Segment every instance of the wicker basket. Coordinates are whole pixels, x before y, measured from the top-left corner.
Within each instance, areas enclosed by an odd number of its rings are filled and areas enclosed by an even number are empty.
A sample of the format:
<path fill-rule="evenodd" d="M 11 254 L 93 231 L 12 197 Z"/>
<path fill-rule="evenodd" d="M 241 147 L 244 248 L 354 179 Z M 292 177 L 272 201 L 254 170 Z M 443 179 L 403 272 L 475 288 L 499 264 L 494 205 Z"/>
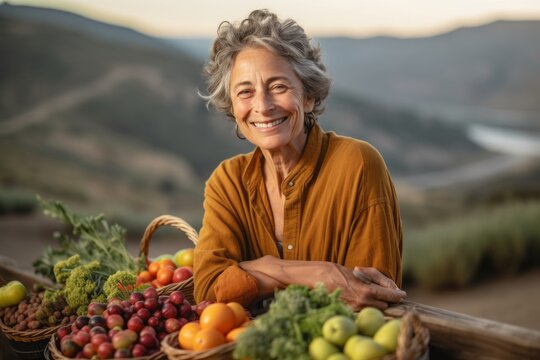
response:
<path fill-rule="evenodd" d="M 161 343 L 161 350 L 167 355 L 168 359 L 177 360 L 228 360 L 232 359 L 232 354 L 236 343 L 229 343 L 204 351 L 193 351 L 180 349 L 178 345 L 178 332 L 175 332 L 166 336 Z"/>
<path fill-rule="evenodd" d="M 41 329 L 33 330 L 19 331 L 7 326 L 0 320 L 0 328 L 7 341 L 7 343 L 15 354 L 21 359 L 43 359 L 43 353 L 51 337 L 61 325 Z"/>
<path fill-rule="evenodd" d="M 168 225 L 176 228 L 180 230 L 196 245 L 198 241 L 198 234 L 196 230 L 185 221 L 183 219 L 170 215 L 163 215 L 154 219 L 147 227 L 141 240 L 139 256 L 143 256 L 146 262 L 148 258 L 148 253 L 150 244 L 150 240 L 154 232 L 162 225 Z M 158 295 L 165 295 L 177 290 L 182 291 L 185 297 L 191 304 L 195 304 L 195 300 L 193 295 L 194 287 L 193 277 L 192 277 L 182 282 L 170 284 L 157 289 Z"/>
<path fill-rule="evenodd" d="M 398 345 L 395 353 L 382 358 L 382 360 L 429 360 L 429 344 L 430 336 L 429 331 L 422 323 L 419 317 L 414 310 L 406 312 L 401 319 L 402 322 L 398 339 Z"/>
<path fill-rule="evenodd" d="M 65 360 L 73 359 L 74 358 L 69 358 L 63 355 L 59 349 L 57 345 L 58 339 L 55 333 L 49 340 L 46 348 L 44 353 L 46 359 Z M 160 351 L 148 356 L 143 357 L 139 357 L 129 358 L 132 360 L 159 360 L 167 358 L 165 354 L 161 351 Z M 43 359 L 43 351 L 41 357 Z"/>

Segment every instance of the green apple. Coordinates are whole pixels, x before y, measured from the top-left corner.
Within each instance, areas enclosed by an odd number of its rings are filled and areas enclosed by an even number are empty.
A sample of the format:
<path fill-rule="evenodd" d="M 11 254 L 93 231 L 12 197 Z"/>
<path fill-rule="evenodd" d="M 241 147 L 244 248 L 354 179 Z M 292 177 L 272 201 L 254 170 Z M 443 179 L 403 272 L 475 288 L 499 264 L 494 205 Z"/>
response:
<path fill-rule="evenodd" d="M 341 352 L 337 352 L 329 356 L 326 360 L 349 360 L 349 359 L 346 355 Z"/>
<path fill-rule="evenodd" d="M 401 319 L 392 319 L 387 322 L 382 326 L 379 329 L 374 335 L 373 340 L 385 348 L 389 352 L 395 352 L 397 347 L 398 337 L 400 331 L 401 323 Z"/>
<path fill-rule="evenodd" d="M 0 288 L 0 308 L 10 307 L 18 304 L 25 298 L 27 293 L 26 288 L 21 282 L 14 280 L 8 283 Z"/>
<path fill-rule="evenodd" d="M 324 322 L 322 329 L 322 334 L 325 339 L 334 345 L 343 346 L 349 337 L 356 334 L 357 330 L 354 321 L 350 318 L 346 316 L 342 315 L 335 315 Z"/>
<path fill-rule="evenodd" d="M 173 255 L 171 254 L 162 254 L 152 259 L 152 261 L 159 261 L 163 259 L 169 259 L 173 261 L 174 261 Z"/>
<path fill-rule="evenodd" d="M 367 360 L 378 359 L 385 355 L 386 355 L 386 350 L 372 339 L 370 337 L 359 335 L 354 335 L 349 338 L 345 344 L 344 351 L 345 355 L 351 360 Z"/>
<path fill-rule="evenodd" d="M 376 332 L 385 322 L 384 316 L 382 312 L 378 309 L 373 307 L 364 307 L 357 315 L 355 321 L 358 331 L 362 335 L 364 335 L 372 337 Z"/>
<path fill-rule="evenodd" d="M 335 346 L 322 337 L 316 337 L 310 342 L 309 347 L 309 354 L 312 359 L 317 360 L 327 360 L 328 357 L 333 354 L 339 352 L 339 349 Z"/>

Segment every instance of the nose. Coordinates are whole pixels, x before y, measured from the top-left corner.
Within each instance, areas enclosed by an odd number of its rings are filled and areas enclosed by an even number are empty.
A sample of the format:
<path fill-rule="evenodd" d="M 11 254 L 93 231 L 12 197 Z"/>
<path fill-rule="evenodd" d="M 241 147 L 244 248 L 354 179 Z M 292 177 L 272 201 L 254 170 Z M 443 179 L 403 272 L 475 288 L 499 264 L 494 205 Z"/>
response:
<path fill-rule="evenodd" d="M 258 91 L 255 93 L 254 100 L 254 109 L 257 113 L 264 114 L 271 112 L 275 108 L 271 94 L 265 91 Z"/>

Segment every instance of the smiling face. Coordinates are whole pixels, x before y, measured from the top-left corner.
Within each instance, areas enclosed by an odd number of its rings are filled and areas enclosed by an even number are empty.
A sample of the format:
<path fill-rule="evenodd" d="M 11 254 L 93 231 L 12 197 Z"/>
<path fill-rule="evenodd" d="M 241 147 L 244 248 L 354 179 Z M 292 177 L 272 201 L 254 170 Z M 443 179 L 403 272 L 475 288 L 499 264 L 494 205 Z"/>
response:
<path fill-rule="evenodd" d="M 231 69 L 230 88 L 233 115 L 241 132 L 249 141 L 263 150 L 272 151 L 287 151 L 289 147 L 301 151 L 305 143 L 306 136 L 303 123 L 304 113 L 312 111 L 314 102 L 305 98 L 301 80 L 296 76 L 290 63 L 284 58 L 275 54 L 267 48 L 247 48 L 238 53 Z"/>

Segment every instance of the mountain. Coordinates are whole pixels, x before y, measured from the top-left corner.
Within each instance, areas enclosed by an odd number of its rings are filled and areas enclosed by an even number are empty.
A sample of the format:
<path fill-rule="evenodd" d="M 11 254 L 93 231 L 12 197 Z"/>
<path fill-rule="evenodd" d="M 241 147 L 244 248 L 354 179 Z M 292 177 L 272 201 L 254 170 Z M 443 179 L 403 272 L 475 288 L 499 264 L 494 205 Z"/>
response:
<path fill-rule="evenodd" d="M 517 126 L 528 125 L 540 129 L 537 118 L 540 111 L 540 77 L 531 75 L 540 72 L 540 21 L 506 21 L 500 20 L 482 26 L 460 28 L 440 35 L 420 38 L 405 38 L 383 37 L 361 38 L 330 37 L 313 39 L 320 43 L 324 61 L 337 89 L 355 96 L 393 105 L 399 104 L 447 119 L 465 122 L 478 121 Z M 207 38 L 192 39 L 169 39 L 170 43 L 202 59 L 207 58 L 211 40 Z"/>
<path fill-rule="evenodd" d="M 69 199 L 103 209 L 105 203 L 109 207 L 128 207 L 138 212 L 172 210 L 189 218 L 200 218 L 203 182 L 219 162 L 235 154 L 252 149 L 249 143 L 235 139 L 232 124 L 222 116 L 208 110 L 196 92 L 205 87 L 201 75 L 202 61 L 164 42 L 127 29 L 119 28 L 67 13 L 28 7 L 0 5 L 0 77 L 0 189 L 21 188 L 58 198 Z M 326 113 L 319 119 L 325 129 L 370 141 L 383 153 L 392 173 L 396 176 L 445 168 L 486 154 L 469 140 L 461 127 L 445 123 L 439 119 L 359 98 L 336 90 L 329 99 Z M 118 31 L 122 36 L 100 35 Z"/>
<path fill-rule="evenodd" d="M 362 39 L 338 38 L 319 38 L 328 70 L 339 87 L 353 94 L 388 103 L 403 104 L 437 112 L 447 117 L 454 117 L 460 120 L 477 120 L 471 116 L 482 115 L 481 110 L 488 109 L 492 122 L 494 110 L 506 111 L 505 117 L 515 116 L 536 120 L 540 109 L 540 77 L 531 75 L 540 72 L 540 21 L 497 21 L 483 26 L 460 29 L 436 36 L 422 38 L 404 39 L 381 37 Z"/>

